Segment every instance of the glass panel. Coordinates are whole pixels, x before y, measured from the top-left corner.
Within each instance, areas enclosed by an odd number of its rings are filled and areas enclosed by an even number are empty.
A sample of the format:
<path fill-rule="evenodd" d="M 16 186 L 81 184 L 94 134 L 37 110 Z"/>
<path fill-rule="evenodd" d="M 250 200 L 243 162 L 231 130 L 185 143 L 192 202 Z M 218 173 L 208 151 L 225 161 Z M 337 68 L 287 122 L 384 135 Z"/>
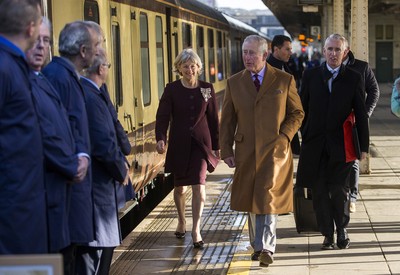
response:
<path fill-rule="evenodd" d="M 208 46 L 209 64 L 209 78 L 211 83 L 215 83 L 216 78 L 215 76 L 216 72 L 215 63 L 214 44 L 214 32 L 212 29 L 208 29 Z"/>
<path fill-rule="evenodd" d="M 148 22 L 147 15 L 141 12 L 140 17 L 140 28 L 141 50 L 141 54 L 142 88 L 142 94 L 143 102 L 144 106 L 148 106 L 151 102 L 150 83 L 150 75 L 149 54 L 148 31 Z"/>
<path fill-rule="evenodd" d="M 186 23 L 182 23 L 182 41 L 184 50 L 186 48 L 187 48 L 191 47 L 192 43 L 191 29 L 191 25 Z"/>
<path fill-rule="evenodd" d="M 204 39 L 204 28 L 202 27 L 197 26 L 196 37 L 196 43 L 197 43 L 196 47 L 196 51 L 200 58 L 203 64 L 203 72 L 206 64 L 203 62 L 205 62 L 205 58 Z M 205 81 L 205 74 L 204 71 L 199 77 L 199 79 Z"/>
<path fill-rule="evenodd" d="M 383 39 L 383 25 L 376 25 L 375 28 L 375 38 L 378 39 Z"/>
<path fill-rule="evenodd" d="M 391 40 L 395 39 L 394 38 L 393 27 L 393 25 L 386 25 L 385 28 L 385 32 L 386 36 L 385 34 L 386 39 Z"/>
<path fill-rule="evenodd" d="M 96 1 L 88 0 L 86 0 L 84 3 L 84 20 L 89 21 L 95 21 L 93 22 L 99 23 L 99 10 L 98 5 Z"/>
<path fill-rule="evenodd" d="M 223 56 L 222 39 L 222 33 L 219 31 L 217 31 L 217 46 L 218 44 L 217 53 L 218 68 L 217 72 L 218 80 L 222 80 L 224 78 L 223 61 Z"/>
<path fill-rule="evenodd" d="M 116 102 L 115 102 L 117 107 L 123 105 L 123 101 L 122 80 L 121 63 L 120 32 L 119 25 L 112 25 L 112 42 L 113 58 L 114 62 L 113 66 L 114 70 L 115 87 L 115 98 Z"/>
<path fill-rule="evenodd" d="M 160 99 L 164 90 L 165 82 L 164 66 L 164 62 L 163 43 L 163 33 L 162 29 L 163 29 L 161 17 L 157 16 L 156 19 L 156 42 L 157 66 L 157 70 L 158 78 L 157 76 L 158 84 L 158 95 L 159 99 Z"/>

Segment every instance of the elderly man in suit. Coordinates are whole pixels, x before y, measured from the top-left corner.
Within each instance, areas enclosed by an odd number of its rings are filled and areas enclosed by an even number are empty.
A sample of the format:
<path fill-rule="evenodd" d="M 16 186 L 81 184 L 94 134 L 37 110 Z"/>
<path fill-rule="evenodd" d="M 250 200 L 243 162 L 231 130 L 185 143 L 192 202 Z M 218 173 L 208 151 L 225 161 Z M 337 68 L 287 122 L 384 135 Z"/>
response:
<path fill-rule="evenodd" d="M 69 247 L 68 260 L 70 263 L 70 272 L 74 272 L 75 261 L 80 260 L 75 256 L 76 244 L 91 242 L 94 238 L 93 209 L 91 177 L 89 166 L 90 154 L 90 144 L 88 127 L 88 123 L 83 90 L 79 81 L 80 77 L 79 72 L 91 65 L 100 47 L 103 40 L 99 25 L 93 22 L 80 21 L 76 21 L 66 25 L 62 30 L 59 37 L 59 47 L 60 57 L 54 57 L 50 63 L 43 69 L 43 73 L 51 83 L 58 93 L 67 113 L 74 139 L 76 152 L 82 165 L 89 171 L 83 181 L 72 186 L 69 220 L 71 243 Z"/>
<path fill-rule="evenodd" d="M 45 195 L 43 172 L 43 155 L 41 135 L 37 118 L 31 96 L 31 90 L 29 82 L 29 67 L 25 59 L 24 52 L 33 46 L 38 36 L 41 19 L 40 8 L 40 1 L 34 0 L 1 0 L 0 5 L 0 132 L 0 249 L 0 254 L 23 254 L 44 253 L 48 252 Z"/>
<path fill-rule="evenodd" d="M 245 39 L 242 47 L 243 61 L 246 69 L 228 78 L 223 105 L 220 132 L 221 157 L 229 167 L 236 167 L 233 180 L 231 199 L 231 209 L 249 212 L 249 221 L 250 241 L 254 251 L 251 259 L 260 261 L 260 266 L 267 266 L 273 262 L 273 256 L 276 246 L 276 231 L 277 215 L 292 211 L 293 205 L 293 160 L 290 145 L 291 140 L 300 127 L 304 114 L 293 76 L 273 67 L 266 63 L 268 52 L 268 45 L 265 39 L 256 35 L 250 35 Z M 235 152 L 232 148 L 235 142 Z"/>
<path fill-rule="evenodd" d="M 129 180 L 128 167 L 126 159 L 119 146 L 113 115 L 109 110 L 107 97 L 103 93 L 100 88 L 106 79 L 110 65 L 107 60 L 104 49 L 100 49 L 99 53 L 94 60 L 93 65 L 86 70 L 87 77 L 81 77 L 81 83 L 84 89 L 89 124 L 89 128 L 92 156 L 92 184 L 94 200 L 95 240 L 83 246 L 78 247 L 77 252 L 84 260 L 84 265 L 78 265 L 77 274 L 87 274 L 108 275 L 114 248 L 120 244 L 122 239 L 119 225 L 118 212 L 117 190 L 118 186 L 122 184 L 126 185 Z"/>
<path fill-rule="evenodd" d="M 68 251 L 67 247 L 71 244 L 68 219 L 71 191 L 71 187 L 74 182 L 78 183 L 83 180 L 86 174 L 86 168 L 82 162 L 79 162 L 79 158 L 75 151 L 75 143 L 69 123 L 66 111 L 58 94 L 46 78 L 40 72 L 46 60 L 49 55 L 49 51 L 51 39 L 50 32 L 51 25 L 48 19 L 44 17 L 41 25 L 38 39 L 33 48 L 29 49 L 26 53 L 27 59 L 31 68 L 30 81 L 32 88 L 32 96 L 36 110 L 42 135 L 45 160 L 45 180 L 47 207 L 48 233 L 49 239 L 49 253 L 64 253 Z M 68 265 L 66 261 L 65 274 L 69 274 Z M 68 255 L 63 258 L 67 259 Z"/>
<path fill-rule="evenodd" d="M 349 209 L 349 181 L 351 169 L 353 162 L 346 159 L 343 124 L 353 110 L 354 112 L 362 155 L 361 159 L 365 158 L 369 148 L 369 135 L 368 118 L 363 97 L 363 80 L 359 73 L 343 65 L 342 61 L 348 50 L 346 46 L 348 41 L 341 35 L 333 34 L 326 39 L 323 51 L 326 61 L 321 66 L 304 71 L 302 86 L 300 92 L 301 99 L 306 116 L 301 129 L 302 137 L 301 151 L 297 173 L 296 186 L 312 188 L 313 203 L 319 229 L 324 237 L 322 249 L 334 249 L 334 232 L 336 227 L 338 249 L 348 249 L 350 242 L 346 229 L 350 220 Z"/>

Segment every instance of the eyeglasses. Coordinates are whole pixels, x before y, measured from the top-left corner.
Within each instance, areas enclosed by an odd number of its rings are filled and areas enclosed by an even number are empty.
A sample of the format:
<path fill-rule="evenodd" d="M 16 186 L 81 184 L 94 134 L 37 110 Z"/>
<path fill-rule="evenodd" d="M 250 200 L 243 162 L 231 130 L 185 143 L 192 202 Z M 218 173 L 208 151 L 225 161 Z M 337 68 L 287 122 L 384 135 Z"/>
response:
<path fill-rule="evenodd" d="M 111 67 L 111 63 L 104 63 L 101 65 L 109 68 Z"/>
<path fill-rule="evenodd" d="M 39 45 L 41 43 L 44 45 L 42 46 L 48 47 L 50 45 L 51 41 L 50 37 L 44 36 L 38 36 L 37 40 L 36 41 L 36 45 Z"/>

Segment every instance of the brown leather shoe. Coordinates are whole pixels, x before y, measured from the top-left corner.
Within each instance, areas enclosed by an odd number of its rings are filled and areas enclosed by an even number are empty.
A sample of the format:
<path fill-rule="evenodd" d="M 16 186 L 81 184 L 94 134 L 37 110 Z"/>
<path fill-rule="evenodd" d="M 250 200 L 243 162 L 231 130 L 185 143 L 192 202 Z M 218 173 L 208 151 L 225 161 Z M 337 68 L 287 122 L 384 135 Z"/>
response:
<path fill-rule="evenodd" d="M 270 263 L 271 265 L 273 262 L 273 257 L 271 252 L 267 250 L 262 250 L 259 258 L 260 262 L 260 266 L 263 267 L 268 267 Z"/>

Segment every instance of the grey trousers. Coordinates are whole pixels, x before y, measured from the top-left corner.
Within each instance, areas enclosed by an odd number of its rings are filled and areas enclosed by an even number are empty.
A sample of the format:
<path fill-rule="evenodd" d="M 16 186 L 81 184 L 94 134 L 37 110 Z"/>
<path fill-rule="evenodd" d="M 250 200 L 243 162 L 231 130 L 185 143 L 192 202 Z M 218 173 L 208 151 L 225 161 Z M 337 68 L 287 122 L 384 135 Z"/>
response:
<path fill-rule="evenodd" d="M 278 215 L 272 214 L 267 215 L 248 213 L 248 222 L 250 243 L 254 250 L 255 251 L 267 250 L 274 254 L 276 245 L 276 229 L 277 219 Z"/>

